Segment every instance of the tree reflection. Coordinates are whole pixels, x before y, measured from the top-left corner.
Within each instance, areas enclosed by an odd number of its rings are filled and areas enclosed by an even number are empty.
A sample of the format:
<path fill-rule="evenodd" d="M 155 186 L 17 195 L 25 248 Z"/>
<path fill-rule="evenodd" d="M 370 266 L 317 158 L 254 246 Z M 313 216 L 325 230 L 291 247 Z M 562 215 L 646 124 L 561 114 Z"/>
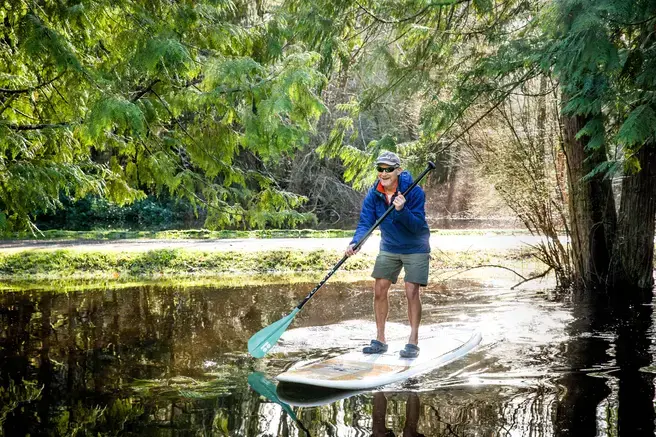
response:
<path fill-rule="evenodd" d="M 617 327 L 616 352 L 616 358 L 619 369 L 619 383 L 617 407 L 618 411 L 618 429 L 620 435 L 631 436 L 653 436 L 655 416 L 654 409 L 654 382 L 653 371 L 642 371 L 652 365 L 652 325 L 653 310 L 651 293 L 631 293 L 635 298 L 617 304 L 617 318 L 619 322 Z"/>
<path fill-rule="evenodd" d="M 557 406 L 555 436 L 654 436 L 654 383 L 653 373 L 642 370 L 652 365 L 652 294 L 628 290 L 623 299 L 613 301 L 583 300 L 576 302 L 574 309 L 575 320 L 570 327 L 570 340 L 566 343 L 567 371 L 559 381 L 565 391 Z"/>
<path fill-rule="evenodd" d="M 245 380 L 256 364 L 244 351 L 249 336 L 293 307 L 306 291 L 305 286 L 280 286 L 243 289 L 137 287 L 119 291 L 100 290 L 81 293 L 8 293 L 0 295 L 0 436 L 47 435 L 229 435 L 233 436 L 300 435 L 288 412 L 248 390 Z M 454 386 L 427 388 L 416 382 L 416 392 L 361 394 L 320 407 L 298 409 L 296 413 L 312 436 L 383 435 L 392 429 L 396 435 L 465 436 L 521 436 L 654 435 L 652 338 L 651 295 L 644 301 L 618 302 L 606 306 L 575 305 L 575 320 L 568 328 L 569 339 L 543 356 L 532 357 L 553 370 L 552 354 L 565 361 L 566 368 L 557 379 L 548 374 L 542 383 L 517 386 L 470 384 L 464 380 Z M 298 320 L 300 324 L 334 323 L 333 317 L 347 312 L 353 297 L 334 284 L 325 294 L 334 316 L 320 310 Z M 268 363 L 277 369 L 282 365 L 274 360 Z"/>
<path fill-rule="evenodd" d="M 588 373 L 609 368 L 612 364 L 612 358 L 608 352 L 611 340 L 607 334 L 609 320 L 606 307 L 598 305 L 592 302 L 580 302 L 574 309 L 574 320 L 570 325 L 568 331 L 569 340 L 565 344 L 565 353 L 567 365 L 564 376 L 557 381 L 563 388 L 563 395 L 556 408 L 555 429 L 555 436 L 597 436 L 597 409 L 601 402 L 608 397 L 611 392 L 605 378 L 592 376 Z"/>

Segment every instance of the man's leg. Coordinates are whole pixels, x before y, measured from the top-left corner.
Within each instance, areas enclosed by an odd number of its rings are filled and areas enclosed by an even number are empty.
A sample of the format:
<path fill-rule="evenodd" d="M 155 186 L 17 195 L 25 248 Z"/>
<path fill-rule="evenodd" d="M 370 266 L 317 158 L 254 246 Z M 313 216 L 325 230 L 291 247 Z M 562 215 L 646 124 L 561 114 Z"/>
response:
<path fill-rule="evenodd" d="M 385 326 L 389 311 L 388 291 L 392 283 L 390 280 L 377 278 L 374 285 L 374 308 L 377 331 L 377 340 L 383 343 L 386 343 L 385 336 Z"/>
<path fill-rule="evenodd" d="M 386 426 L 386 418 L 387 400 L 383 392 L 375 392 L 373 396 L 372 427 L 373 436 L 387 436 L 388 429 Z"/>
<path fill-rule="evenodd" d="M 405 425 L 403 431 L 403 437 L 415 437 L 419 435 L 417 430 L 419 419 L 420 401 L 418 395 L 415 393 L 410 393 L 406 403 L 406 418 Z"/>
<path fill-rule="evenodd" d="M 408 303 L 408 317 L 411 328 L 411 331 L 408 343 L 416 345 L 418 344 L 418 331 L 421 319 L 421 315 L 422 307 L 420 297 L 420 285 L 412 282 L 405 282 L 405 290 Z"/>

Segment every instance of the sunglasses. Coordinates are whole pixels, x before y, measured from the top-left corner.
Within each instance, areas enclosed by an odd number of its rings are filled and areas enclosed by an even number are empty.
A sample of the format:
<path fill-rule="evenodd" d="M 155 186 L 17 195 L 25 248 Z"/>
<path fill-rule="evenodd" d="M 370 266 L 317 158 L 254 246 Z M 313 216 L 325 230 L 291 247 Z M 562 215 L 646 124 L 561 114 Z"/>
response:
<path fill-rule="evenodd" d="M 397 169 L 397 167 L 389 167 L 385 168 L 381 167 L 378 167 L 376 168 L 379 173 L 390 173 Z"/>

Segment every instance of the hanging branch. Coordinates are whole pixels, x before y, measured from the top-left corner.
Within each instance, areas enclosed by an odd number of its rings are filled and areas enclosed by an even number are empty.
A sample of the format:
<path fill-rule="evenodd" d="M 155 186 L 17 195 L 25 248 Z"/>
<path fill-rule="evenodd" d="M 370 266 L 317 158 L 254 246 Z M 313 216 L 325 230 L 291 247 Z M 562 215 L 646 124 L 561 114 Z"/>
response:
<path fill-rule="evenodd" d="M 471 0 L 458 0 L 456 1 L 450 1 L 438 2 L 430 3 L 418 12 L 410 16 L 401 19 L 393 20 L 389 20 L 379 17 L 367 9 L 356 0 L 356 3 L 360 9 L 375 20 L 385 24 L 397 24 L 413 20 L 418 17 L 424 14 L 429 9 L 433 7 L 444 6 L 451 6 L 455 5 L 469 2 Z"/>
<path fill-rule="evenodd" d="M 4 125 L 9 128 L 16 131 L 20 131 L 37 130 L 53 128 L 67 128 L 72 126 L 78 122 L 65 122 L 63 123 L 42 124 L 24 125 L 19 125 L 11 123 Z"/>
<path fill-rule="evenodd" d="M 0 93 L 7 94 L 17 94 L 28 93 L 37 90 L 46 86 L 54 82 L 63 76 L 67 71 L 63 71 L 52 79 L 43 83 L 36 85 L 32 87 L 20 89 L 12 89 L 0 88 Z"/>
<path fill-rule="evenodd" d="M 134 103 L 138 101 L 139 99 L 152 90 L 153 86 L 160 82 L 162 80 L 158 79 L 154 79 L 154 80 L 150 82 L 150 84 L 143 89 L 138 91 L 136 95 L 131 99 L 131 102 Z"/>

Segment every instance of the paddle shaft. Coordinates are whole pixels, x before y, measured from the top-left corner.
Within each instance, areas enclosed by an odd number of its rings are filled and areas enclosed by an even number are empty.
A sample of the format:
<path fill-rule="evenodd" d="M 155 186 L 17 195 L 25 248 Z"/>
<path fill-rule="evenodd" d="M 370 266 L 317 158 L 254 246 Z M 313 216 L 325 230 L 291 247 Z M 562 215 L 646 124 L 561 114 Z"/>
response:
<path fill-rule="evenodd" d="M 317 285 L 296 307 L 300 310 L 342 265 L 350 256 L 344 255 L 342 258 Z M 361 248 L 364 243 L 373 232 L 393 210 L 396 207 L 392 204 L 356 244 L 353 249 L 356 251 Z M 428 162 L 428 166 L 418 177 L 412 184 L 411 186 L 402 193 L 404 197 L 432 170 L 435 168 L 435 164 L 431 162 Z"/>

